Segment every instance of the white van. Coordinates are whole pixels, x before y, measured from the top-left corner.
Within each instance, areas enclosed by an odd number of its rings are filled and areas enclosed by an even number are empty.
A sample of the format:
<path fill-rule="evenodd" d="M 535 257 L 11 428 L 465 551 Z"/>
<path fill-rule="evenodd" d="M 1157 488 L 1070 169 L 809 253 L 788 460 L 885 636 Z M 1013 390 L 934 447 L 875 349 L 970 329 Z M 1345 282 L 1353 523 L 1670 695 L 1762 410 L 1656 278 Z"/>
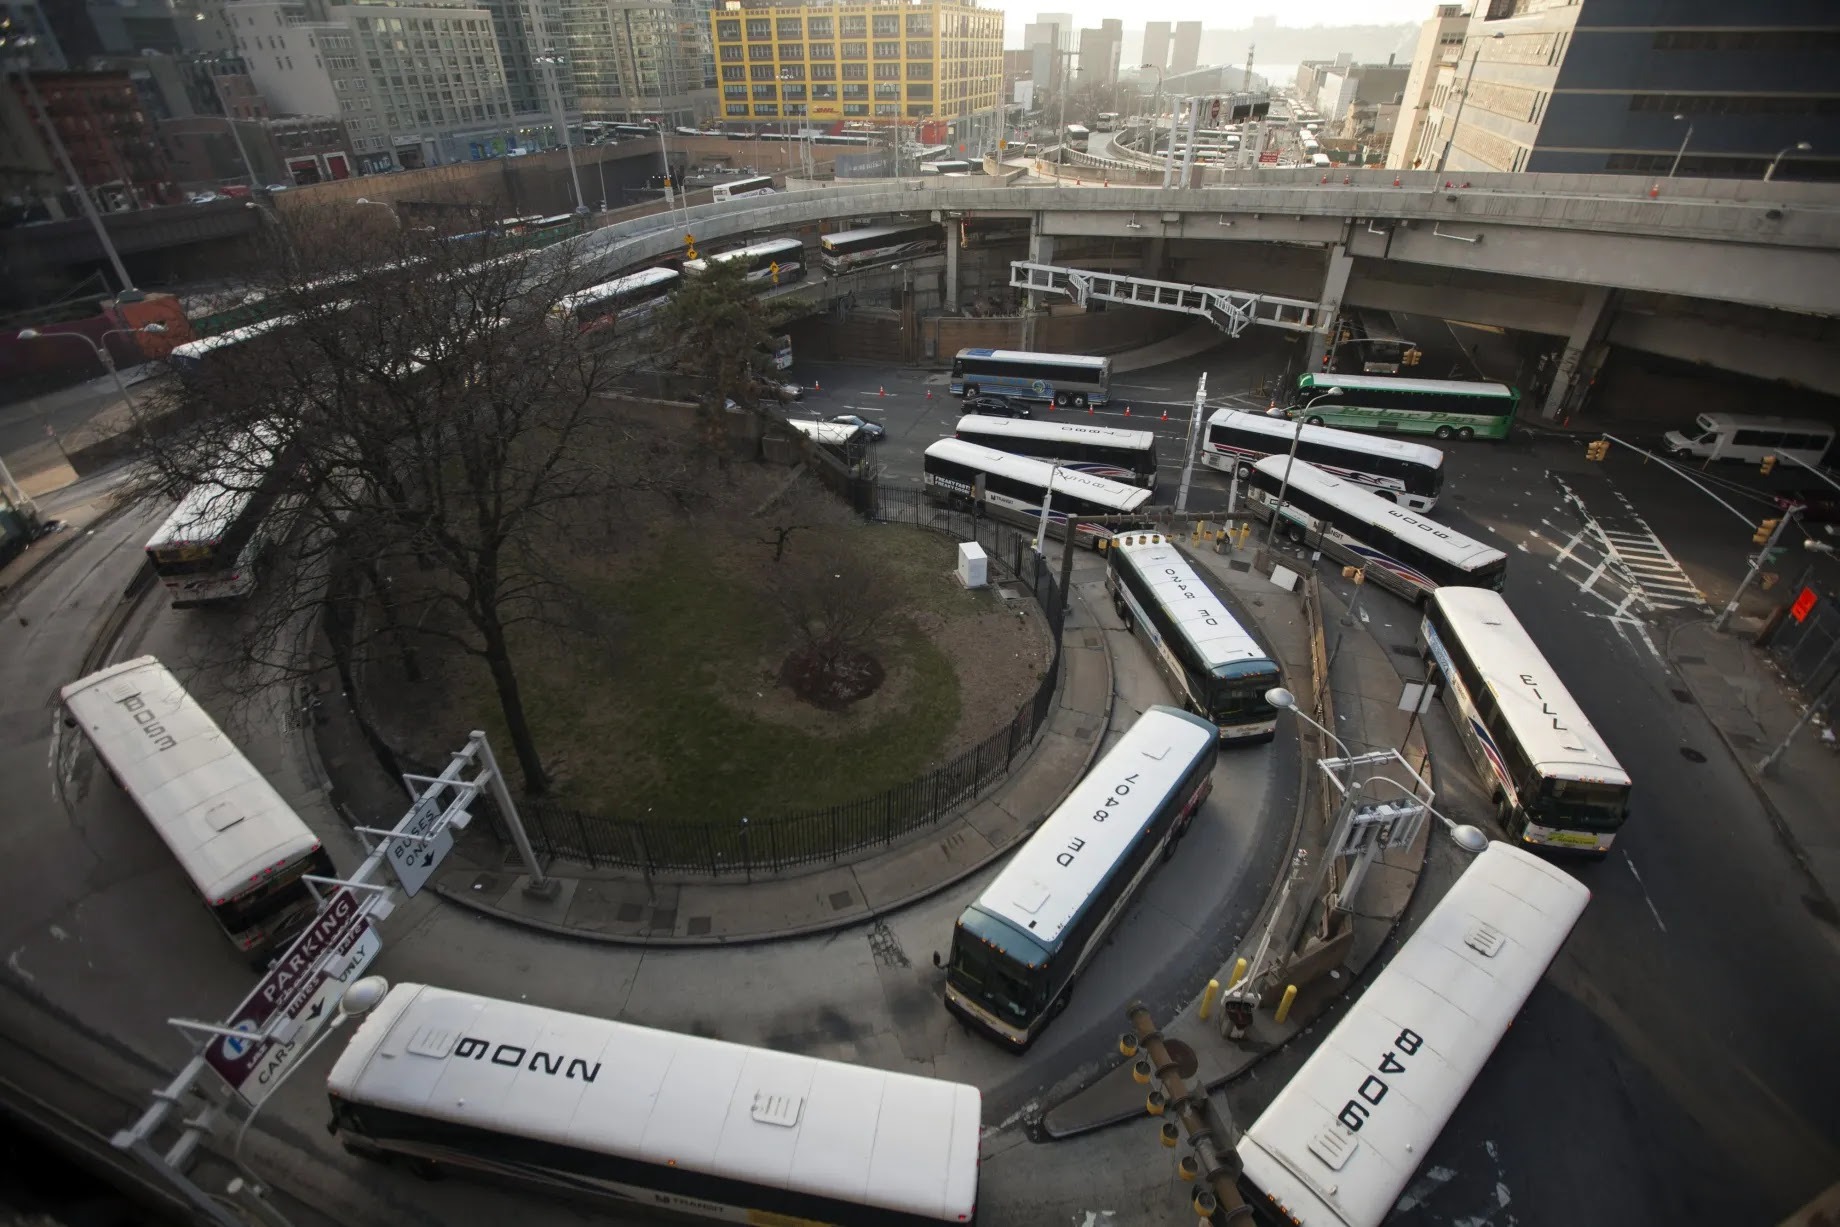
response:
<path fill-rule="evenodd" d="M 1835 437 L 1835 426 L 1814 421 L 1762 416 L 1713 413 L 1697 415 L 1695 435 L 1671 430 L 1664 435 L 1665 448 L 1673 455 L 1760 463 L 1766 456 L 1788 455 L 1809 465 L 1818 465 Z"/>

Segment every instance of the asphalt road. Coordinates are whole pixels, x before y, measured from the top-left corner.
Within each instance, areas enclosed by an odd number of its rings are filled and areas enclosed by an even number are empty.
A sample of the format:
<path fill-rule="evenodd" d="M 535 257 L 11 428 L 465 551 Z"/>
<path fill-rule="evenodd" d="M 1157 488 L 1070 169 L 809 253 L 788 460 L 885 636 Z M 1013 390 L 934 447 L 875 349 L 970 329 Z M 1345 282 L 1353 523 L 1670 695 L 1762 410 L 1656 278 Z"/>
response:
<path fill-rule="evenodd" d="M 1775 1221 L 1840 1171 L 1840 1062 L 1830 1038 L 1840 1007 L 1840 945 L 1739 771 L 1699 712 L 1676 698 L 1661 653 L 1669 612 L 1616 619 L 1617 592 L 1580 590 L 1580 569 L 1557 559 L 1559 544 L 1581 521 L 1557 481 L 1581 492 L 1585 514 L 1615 513 L 1621 491 L 1709 596 L 1729 592 L 1750 542 L 1736 519 L 1630 457 L 1587 466 L 1580 442 L 1453 446 L 1443 519 L 1512 550 L 1508 597 L 1638 783 L 1633 817 L 1607 863 L 1575 869 L 1595 895 L 1576 934 L 1428 1158 L 1396 1223 L 1657 1224 Z M 1048 1086 L 1110 1060 L 1119 1004 L 1142 994 L 1161 1012 L 1193 992 L 1245 925 L 1244 888 L 1277 851 L 1257 815 L 1288 812 L 1286 742 L 1235 753 L 1181 855 L 1158 872 L 1043 1041 L 1021 1062 L 960 1031 L 942 1011 L 929 957 L 988 873 L 872 927 L 746 951 L 642 952 L 591 947 L 495 925 L 421 898 L 400 909 L 376 969 L 396 979 L 426 980 L 980 1083 L 993 1125 L 1022 1110 Z M 17 604 L 0 668 L 0 768 L 8 782 L 4 862 L 7 1012 L 50 1001 L 114 1044 L 171 1067 L 187 1053 L 164 1019 L 226 1009 L 250 982 L 132 809 L 91 772 L 54 794 L 47 766 L 55 687 L 75 674 L 92 635 L 133 569 L 146 523 L 117 519 L 71 553 Z M 988 1208 L 1018 1224 L 1182 1221 L 1152 1137 L 1128 1126 L 1070 1144 L 1033 1146 L 1006 1130 L 985 1169 Z M 428 1187 L 347 1163 L 318 1128 L 324 1102 L 310 1074 L 283 1088 L 256 1144 L 265 1161 L 338 1205 L 386 1206 L 404 1222 L 499 1222 L 529 1215 L 532 1203 L 464 1182 Z M 1162 500 L 1172 496 L 1194 377 L 1206 369 L 1213 393 L 1241 396 L 1292 353 L 1282 337 L 1250 336 L 1191 360 L 1118 377 L 1115 404 L 1091 420 L 1154 429 L 1165 443 Z M 914 480 L 924 445 L 948 432 L 958 410 L 940 375 L 795 366 L 816 410 L 876 414 L 891 432 L 880 453 L 891 480 Z M 344 825 L 312 790 L 278 712 L 229 706 L 218 713 L 254 759 L 333 842 Z M 121 652 L 150 650 L 185 668 L 230 622 L 153 603 L 127 625 Z M 1487 824 L 1487 809 L 1441 713 L 1426 723 L 1444 771 L 1440 805 L 1456 817 Z M 1116 647 L 1122 721 L 1161 693 L 1134 641 Z M 1382 592 L 1364 596 L 1370 629 L 1392 648 L 1410 644 L 1415 614 Z M 1285 1054 L 1233 1088 L 1235 1110 L 1250 1120 L 1299 1054 Z M 1412 914 L 1420 916 L 1455 863 L 1441 844 Z M 1220 478 L 1198 469 L 1192 507 L 1225 503 Z M 1083 555 L 1076 582 L 1094 583 L 1097 565 Z M 342 865 L 355 860 L 349 839 L 332 844 Z M 545 1222 L 582 1217 L 556 1206 Z"/>
<path fill-rule="evenodd" d="M 1624 1225 L 1777 1221 L 1840 1173 L 1840 1054 L 1831 1040 L 1840 1009 L 1840 938 L 1814 886 L 1783 846 L 1745 777 L 1701 712 L 1683 700 L 1663 655 L 1669 626 L 1729 600 L 1754 549 L 1744 520 L 1673 473 L 1620 449 L 1607 464 L 1585 462 L 1582 439 L 1452 446 L 1440 519 L 1511 551 L 1508 599 L 1637 783 L 1631 819 L 1606 863 L 1573 867 L 1594 898 L 1568 946 L 1436 1146 L 1393 1221 L 1403 1225 L 1498 1222 Z M 1706 600 L 1653 605 L 1605 580 L 1583 589 L 1592 567 L 1558 553 L 1588 517 L 1629 527 L 1637 516 Z M 910 377 L 873 403 L 891 432 L 883 457 L 891 479 L 915 478 L 924 444 L 948 432 L 957 404 Z M 1260 361 L 1226 348 L 1171 368 L 1118 377 L 1113 396 L 1176 401 L 1205 367 L 1215 388 L 1250 386 Z M 1453 815 L 1491 828 L 1490 811 L 1442 709 L 1427 722 L 1435 753 L 1446 762 L 1441 802 Z M 1371 588 L 1363 598 L 1370 630 L 1403 657 L 1411 651 L 1418 616 L 1403 602 Z M 1149 425 L 1165 441 L 1159 504 L 1172 498 L 1185 411 L 1145 421 L 1140 401 L 1127 423 L 1118 405 L 1093 416 L 1108 425 Z M 1740 466 L 1700 478 L 1740 511 L 1762 518 L 1766 503 L 1724 482 L 1767 489 L 1808 484 L 1780 471 L 1767 480 Z M 826 391 L 857 406 L 871 372 L 841 368 L 822 375 Z M 1280 1083 L 1266 1072 L 1233 1093 L 1242 1114 L 1259 1109 Z M 1197 476 L 1191 509 L 1225 504 L 1217 475 Z M 1801 566 L 1832 564 L 1790 552 L 1778 566 L 1787 582 Z M 1339 568 L 1323 567 L 1325 580 L 1340 587 Z"/>

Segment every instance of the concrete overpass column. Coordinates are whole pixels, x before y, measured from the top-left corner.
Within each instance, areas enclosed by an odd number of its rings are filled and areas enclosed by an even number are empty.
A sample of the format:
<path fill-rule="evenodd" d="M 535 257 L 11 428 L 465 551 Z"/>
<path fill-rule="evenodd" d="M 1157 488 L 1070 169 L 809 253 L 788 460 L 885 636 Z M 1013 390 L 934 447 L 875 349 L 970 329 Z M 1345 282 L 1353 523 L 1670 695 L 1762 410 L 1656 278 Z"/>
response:
<path fill-rule="evenodd" d="M 957 235 L 951 232 L 956 228 L 948 221 L 945 227 L 947 235 L 945 243 L 945 258 L 944 312 L 949 315 L 958 313 L 959 307 L 959 255 L 960 245 Z"/>
<path fill-rule="evenodd" d="M 1041 233 L 1042 216 L 1037 213 L 1033 220 L 1029 248 L 1029 261 L 1035 263 L 1050 264 L 1054 263 L 1054 237 Z M 1042 294 L 1032 292 L 1029 296 L 1028 311 L 1033 312 L 1045 309 Z"/>
<path fill-rule="evenodd" d="M 1316 330 L 1312 332 L 1307 371 L 1314 373 L 1321 370 L 1328 351 L 1336 320 L 1352 269 L 1352 259 L 1344 242 L 1337 242 L 1331 249 L 1322 292 L 1317 305 Z"/>
<path fill-rule="evenodd" d="M 1578 403 L 1576 389 L 1584 357 L 1601 332 L 1612 291 L 1605 287 L 1587 286 L 1584 298 L 1576 316 L 1541 409 L 1541 417 L 1548 419 L 1557 418 L 1564 407 Z"/>
<path fill-rule="evenodd" d="M 1165 255 L 1166 240 L 1161 236 L 1146 240 L 1143 258 L 1140 268 L 1140 275 L 1152 279 L 1160 279 Z"/>

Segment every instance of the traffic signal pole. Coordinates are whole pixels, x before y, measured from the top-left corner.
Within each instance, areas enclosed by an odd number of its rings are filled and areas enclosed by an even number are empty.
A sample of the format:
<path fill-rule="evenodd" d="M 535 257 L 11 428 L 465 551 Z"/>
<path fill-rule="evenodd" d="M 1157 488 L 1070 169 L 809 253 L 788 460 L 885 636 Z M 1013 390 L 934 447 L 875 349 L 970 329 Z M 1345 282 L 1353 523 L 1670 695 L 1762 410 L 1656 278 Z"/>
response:
<path fill-rule="evenodd" d="M 1801 509 L 1798 505 L 1789 509 L 1772 527 L 1765 538 L 1762 527 L 1752 542 L 1757 543 L 1757 537 L 1763 537 L 1762 548 L 1756 556 L 1743 580 L 1734 592 L 1728 603 L 1713 622 L 1712 629 L 1716 631 L 1723 629 L 1738 608 L 1742 596 L 1761 571 L 1785 531 Z"/>

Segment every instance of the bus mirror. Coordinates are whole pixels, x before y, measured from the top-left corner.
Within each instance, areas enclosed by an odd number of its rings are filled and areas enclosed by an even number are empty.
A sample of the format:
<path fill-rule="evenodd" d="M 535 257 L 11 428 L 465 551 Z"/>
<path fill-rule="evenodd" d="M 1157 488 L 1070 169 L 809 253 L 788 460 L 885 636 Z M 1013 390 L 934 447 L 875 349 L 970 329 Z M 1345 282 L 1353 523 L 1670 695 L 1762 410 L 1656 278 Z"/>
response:
<path fill-rule="evenodd" d="M 940 952 L 936 950 L 932 952 L 932 960 L 935 968 L 943 968 L 943 960 Z"/>

